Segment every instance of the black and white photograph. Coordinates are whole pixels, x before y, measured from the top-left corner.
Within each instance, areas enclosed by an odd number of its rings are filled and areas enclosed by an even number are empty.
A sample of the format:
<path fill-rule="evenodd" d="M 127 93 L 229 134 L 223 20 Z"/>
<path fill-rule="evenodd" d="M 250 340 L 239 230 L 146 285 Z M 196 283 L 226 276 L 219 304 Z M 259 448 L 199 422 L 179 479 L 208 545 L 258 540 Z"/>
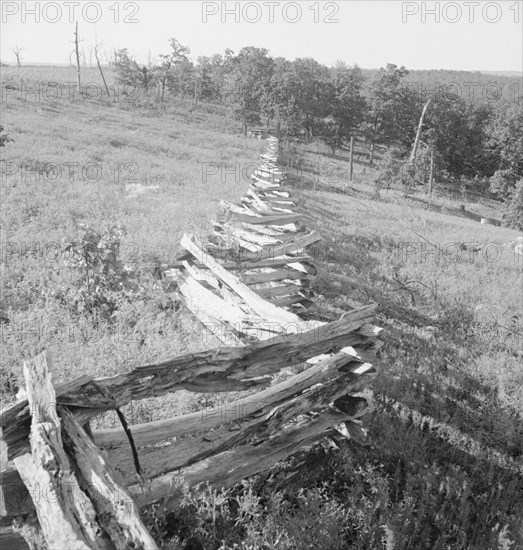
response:
<path fill-rule="evenodd" d="M 0 550 L 523 550 L 523 0 L 431 1 L 370 0 L 228 1 L 172 0 L 0 0 Z"/>

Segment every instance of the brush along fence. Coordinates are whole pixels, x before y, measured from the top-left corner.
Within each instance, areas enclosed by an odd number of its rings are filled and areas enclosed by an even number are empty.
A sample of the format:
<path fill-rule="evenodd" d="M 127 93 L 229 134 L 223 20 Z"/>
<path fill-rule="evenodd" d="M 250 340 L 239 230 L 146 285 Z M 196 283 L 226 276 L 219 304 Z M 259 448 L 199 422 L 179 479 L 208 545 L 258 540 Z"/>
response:
<path fill-rule="evenodd" d="M 207 481 L 216 486 L 230 486 L 247 477 L 268 470 L 292 454 L 336 434 L 361 442 L 366 436 L 360 419 L 372 410 L 374 404 L 361 392 L 377 373 L 372 365 L 379 329 L 372 324 L 377 306 L 373 305 L 353 310 L 332 323 L 304 320 L 297 314 L 311 302 L 310 282 L 316 270 L 305 248 L 320 238 L 316 232 L 306 233 L 292 209 L 295 204 L 277 162 L 278 140 L 270 137 L 268 150 L 241 205 L 224 204 L 225 214 L 216 223 L 213 237 L 206 246 L 186 234 L 181 242 L 186 252 L 166 273 L 177 281 L 180 299 L 225 346 L 137 368 L 111 377 L 95 379 L 87 376 L 53 387 L 46 353 L 23 365 L 28 397 L 1 412 L 0 424 L 10 466 L 2 472 L 1 513 L 34 548 L 130 548 L 156 548 L 139 517 L 140 508 L 159 501 L 169 508 L 177 506 L 176 480 L 181 476 L 191 487 Z M 128 427 L 119 409 L 132 401 L 165 395 L 180 389 L 201 393 L 245 391 L 247 395 L 222 407 Z M 117 409 L 124 429 L 90 430 L 89 421 L 101 413 Z M 299 365 L 305 367 L 283 379 L 280 370 Z M 280 381 L 274 384 L 273 377 L 279 373 Z"/>

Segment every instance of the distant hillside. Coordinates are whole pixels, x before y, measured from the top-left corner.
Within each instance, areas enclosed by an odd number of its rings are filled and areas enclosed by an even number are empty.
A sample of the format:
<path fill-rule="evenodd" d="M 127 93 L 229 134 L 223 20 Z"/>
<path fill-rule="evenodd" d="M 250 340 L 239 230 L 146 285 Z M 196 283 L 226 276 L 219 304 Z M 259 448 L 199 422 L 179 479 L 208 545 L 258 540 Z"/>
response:
<path fill-rule="evenodd" d="M 523 76 L 523 72 L 521 71 L 478 71 L 484 74 L 493 74 L 502 76 L 517 77 L 522 78 Z"/>
<path fill-rule="evenodd" d="M 405 78 L 404 83 L 423 94 L 432 94 L 437 90 L 449 89 L 464 99 L 470 99 L 475 101 L 488 100 L 497 100 L 503 97 L 511 102 L 522 97 L 523 83 L 523 74 L 515 72 L 504 72 L 457 71 L 441 69 L 439 70 L 412 70 Z M 364 75 L 369 79 L 379 71 L 375 69 L 363 69 Z"/>

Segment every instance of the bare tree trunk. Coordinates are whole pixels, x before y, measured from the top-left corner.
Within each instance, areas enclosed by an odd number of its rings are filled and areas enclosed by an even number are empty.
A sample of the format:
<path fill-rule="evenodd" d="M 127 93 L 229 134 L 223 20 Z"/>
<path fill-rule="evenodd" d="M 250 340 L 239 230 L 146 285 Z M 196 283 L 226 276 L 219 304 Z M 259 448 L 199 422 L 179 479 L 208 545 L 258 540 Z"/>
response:
<path fill-rule="evenodd" d="M 15 56 L 17 64 L 17 68 L 20 68 L 21 66 L 21 54 L 23 50 L 23 49 L 18 46 L 16 46 L 12 48 L 12 51 Z"/>
<path fill-rule="evenodd" d="M 163 104 L 164 100 L 165 92 L 166 82 L 166 78 L 165 76 L 162 80 L 161 95 L 161 101 Z"/>
<path fill-rule="evenodd" d="M 74 33 L 75 39 L 75 49 L 77 65 L 77 81 L 79 94 L 81 95 L 81 84 L 80 63 L 79 47 L 78 34 L 78 22 L 76 22 L 76 29 Z"/>
<path fill-rule="evenodd" d="M 162 80 L 161 99 L 162 103 L 164 102 L 165 92 L 166 85 L 168 76 L 171 66 L 171 62 L 169 62 L 166 67 Z M 182 99 L 183 101 L 183 97 L 182 95 Z M 183 94 L 183 89 L 182 92 Z"/>
<path fill-rule="evenodd" d="M 107 93 L 108 97 L 110 97 L 110 94 L 108 86 L 105 79 L 104 75 L 99 58 L 98 53 L 98 46 L 95 46 L 94 53 L 97 64 L 98 67 Z"/>
<path fill-rule="evenodd" d="M 374 119 L 372 138 L 371 139 L 371 145 L 369 159 L 369 165 L 372 166 L 374 161 L 375 144 L 376 142 L 377 136 L 378 118 L 376 115 Z"/>
<path fill-rule="evenodd" d="M 311 135 L 309 119 L 309 115 L 310 114 L 306 113 L 306 137 L 309 142 L 311 139 Z"/>
<path fill-rule="evenodd" d="M 432 200 L 432 196 L 434 177 L 434 152 L 435 151 L 431 150 L 430 164 L 429 181 L 429 197 L 430 201 Z"/>
<path fill-rule="evenodd" d="M 349 175 L 349 181 L 352 182 L 353 180 L 353 167 L 354 147 L 354 138 L 355 137 L 351 136 L 350 141 L 350 154 Z"/>
<path fill-rule="evenodd" d="M 336 140 L 336 144 L 337 148 L 341 148 L 342 142 L 342 136 L 343 124 L 340 123 L 338 126 L 337 131 Z"/>
<path fill-rule="evenodd" d="M 420 138 L 423 124 L 424 117 L 431 102 L 431 97 L 429 99 L 423 108 L 418 127 L 414 143 L 409 162 L 412 165 L 415 159 Z"/>

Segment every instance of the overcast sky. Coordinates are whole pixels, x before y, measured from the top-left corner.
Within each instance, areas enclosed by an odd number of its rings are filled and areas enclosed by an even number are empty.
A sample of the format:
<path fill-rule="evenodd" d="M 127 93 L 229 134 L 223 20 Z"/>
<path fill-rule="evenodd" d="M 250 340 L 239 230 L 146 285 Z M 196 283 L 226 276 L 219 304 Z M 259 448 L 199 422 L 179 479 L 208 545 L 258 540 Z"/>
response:
<path fill-rule="evenodd" d="M 173 37 L 190 47 L 193 58 L 223 52 L 227 47 L 235 51 L 249 45 L 268 48 L 272 56 L 282 56 L 292 60 L 297 57 L 311 57 L 330 66 L 339 60 L 366 68 L 377 68 L 391 62 L 412 69 L 433 69 L 515 71 L 523 71 L 523 1 L 473 2 L 402 2 L 391 0 L 348 0 L 333 2 L 266 2 L 210 2 L 171 0 L 157 1 L 117 2 L 113 0 L 64 2 L 27 2 L 2 0 L 1 61 L 12 64 L 15 60 L 11 50 L 15 45 L 22 48 L 25 63 L 68 63 L 72 45 L 74 21 L 78 21 L 83 50 L 89 62 L 89 51 L 97 41 L 103 44 L 103 50 L 109 52 L 114 48 L 127 47 L 139 61 L 146 62 L 149 50 L 153 58 L 168 51 L 168 39 Z"/>

